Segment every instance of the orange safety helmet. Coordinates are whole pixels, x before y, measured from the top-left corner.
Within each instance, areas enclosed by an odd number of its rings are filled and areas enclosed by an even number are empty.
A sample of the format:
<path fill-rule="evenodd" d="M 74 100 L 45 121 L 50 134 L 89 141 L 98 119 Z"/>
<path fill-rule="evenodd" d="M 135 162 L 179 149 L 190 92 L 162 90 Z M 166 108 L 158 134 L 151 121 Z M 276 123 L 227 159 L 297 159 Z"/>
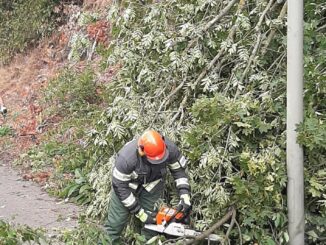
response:
<path fill-rule="evenodd" d="M 138 141 L 139 151 L 140 155 L 145 155 L 148 161 L 153 164 L 159 164 L 163 162 L 168 158 L 169 154 L 168 150 L 164 141 L 164 139 L 157 131 L 153 130 L 146 130 L 140 137 Z"/>

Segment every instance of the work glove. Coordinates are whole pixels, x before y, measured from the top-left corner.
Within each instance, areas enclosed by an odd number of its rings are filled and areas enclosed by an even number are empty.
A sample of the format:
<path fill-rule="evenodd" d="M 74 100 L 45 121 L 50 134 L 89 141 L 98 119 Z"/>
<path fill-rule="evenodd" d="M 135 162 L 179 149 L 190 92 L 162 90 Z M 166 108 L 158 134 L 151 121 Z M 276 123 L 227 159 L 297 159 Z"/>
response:
<path fill-rule="evenodd" d="M 177 207 L 177 211 L 178 209 L 179 211 L 184 213 L 185 214 L 189 214 L 191 210 L 191 208 L 190 195 L 188 194 L 183 194 L 180 196 L 180 200 L 179 203 Z"/>
<path fill-rule="evenodd" d="M 142 222 L 146 224 L 156 224 L 156 215 L 154 213 L 147 211 L 145 211 L 145 210 L 141 208 L 137 214 L 135 216 Z"/>

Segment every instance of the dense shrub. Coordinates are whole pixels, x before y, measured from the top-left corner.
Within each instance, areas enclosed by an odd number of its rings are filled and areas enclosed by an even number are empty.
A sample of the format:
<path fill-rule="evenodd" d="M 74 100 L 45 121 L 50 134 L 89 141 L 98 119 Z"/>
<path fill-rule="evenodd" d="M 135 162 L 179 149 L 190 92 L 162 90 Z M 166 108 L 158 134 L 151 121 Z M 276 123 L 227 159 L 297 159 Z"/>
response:
<path fill-rule="evenodd" d="M 112 5 L 108 18 L 112 23 L 112 32 L 116 38 L 112 43 L 107 56 L 108 65 L 123 64 L 115 82 L 108 87 L 107 95 L 115 94 L 109 108 L 102 116 L 92 134 L 97 154 L 114 155 L 121 145 L 148 127 L 154 127 L 176 141 L 190 159 L 189 170 L 193 190 L 194 214 L 198 228 L 206 228 L 222 215 L 228 205 L 236 204 L 239 214 L 237 218 L 240 223 L 242 239 L 247 243 L 258 242 L 262 244 L 285 244 L 288 239 L 287 230 L 286 187 L 285 126 L 286 49 L 284 42 L 286 31 L 285 20 L 286 6 L 264 1 L 236 1 L 224 16 L 216 17 L 230 2 L 224 4 L 216 1 L 192 1 L 186 4 L 176 1 L 166 1 L 144 6 L 135 2 L 129 2 L 122 10 Z M 321 2 L 306 2 L 305 49 L 305 87 L 306 115 L 304 124 L 300 128 L 300 141 L 306 148 L 306 193 L 307 223 L 308 237 L 314 245 L 326 230 L 321 224 L 325 218 L 324 173 L 321 169 L 325 168 L 325 142 L 324 138 L 325 104 L 325 82 L 324 55 L 318 56 L 316 52 L 324 53 L 325 37 L 320 29 L 326 24 L 322 16 L 325 12 L 325 5 Z M 104 191 L 109 192 L 109 178 L 102 178 L 113 162 L 105 159 L 101 168 L 95 168 L 91 175 L 91 181 L 97 192 Z M 101 206 L 106 211 L 106 195 L 95 195 L 94 203 L 89 208 L 99 214 Z M 165 197 L 167 202 L 176 203 L 171 183 L 170 188 Z M 235 230 L 231 235 L 235 243 L 240 243 L 239 234 Z"/>
<path fill-rule="evenodd" d="M 41 37 L 43 37 L 53 30 L 55 21 L 54 6 L 60 1 L 56 0 L 16 0 L 10 1 L 4 0 L 0 0 L 0 64 L 6 64 L 15 53 L 24 51 L 28 46 L 36 42 Z"/>

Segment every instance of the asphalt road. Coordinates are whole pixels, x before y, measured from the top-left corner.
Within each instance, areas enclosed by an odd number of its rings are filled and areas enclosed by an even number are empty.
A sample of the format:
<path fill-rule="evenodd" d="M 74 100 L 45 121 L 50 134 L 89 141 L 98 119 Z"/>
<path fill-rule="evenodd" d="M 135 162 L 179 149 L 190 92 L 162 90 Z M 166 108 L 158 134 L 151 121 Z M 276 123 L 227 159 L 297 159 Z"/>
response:
<path fill-rule="evenodd" d="M 71 229 L 77 226 L 78 208 L 74 205 L 55 198 L 51 197 L 36 184 L 32 182 L 23 180 L 17 173 L 8 166 L 0 165 L 0 219 L 7 221 L 14 224 L 24 224 L 34 228 L 39 227 L 44 228 L 50 231 L 64 228 Z"/>

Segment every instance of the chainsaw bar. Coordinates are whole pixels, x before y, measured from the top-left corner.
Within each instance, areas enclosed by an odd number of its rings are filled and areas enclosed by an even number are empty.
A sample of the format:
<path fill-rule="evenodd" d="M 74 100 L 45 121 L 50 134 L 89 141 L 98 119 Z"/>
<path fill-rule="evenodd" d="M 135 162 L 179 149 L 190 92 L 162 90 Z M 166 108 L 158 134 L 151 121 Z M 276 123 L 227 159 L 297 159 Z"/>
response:
<path fill-rule="evenodd" d="M 148 224 L 145 225 L 145 229 L 151 230 L 156 232 L 173 236 L 178 237 L 193 237 L 198 236 L 202 234 L 202 232 L 196 231 L 192 229 L 190 229 L 185 225 L 181 223 L 178 223 L 172 222 L 166 226 L 162 225 L 158 225 Z M 215 234 L 210 234 L 206 239 L 206 240 L 213 241 L 220 241 L 224 239 L 222 237 Z"/>

